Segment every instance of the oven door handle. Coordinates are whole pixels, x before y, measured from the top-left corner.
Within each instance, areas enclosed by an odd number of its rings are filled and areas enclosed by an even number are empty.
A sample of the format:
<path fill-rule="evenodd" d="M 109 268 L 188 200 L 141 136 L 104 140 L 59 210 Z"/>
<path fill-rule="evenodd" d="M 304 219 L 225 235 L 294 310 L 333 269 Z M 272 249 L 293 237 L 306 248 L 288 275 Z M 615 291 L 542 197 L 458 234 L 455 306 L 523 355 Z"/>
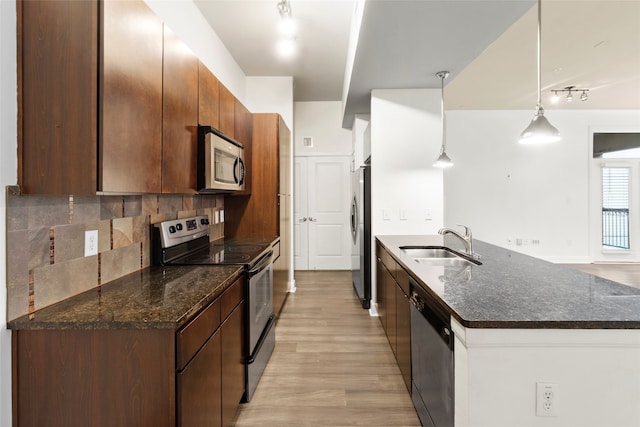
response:
<path fill-rule="evenodd" d="M 251 270 L 247 271 L 250 278 L 258 274 L 270 266 L 272 262 L 271 260 L 273 253 L 272 249 L 258 260 Z"/>
<path fill-rule="evenodd" d="M 269 333 L 274 324 L 275 324 L 276 316 L 274 313 L 269 318 L 261 335 L 258 341 L 255 346 L 253 353 L 249 355 L 247 359 L 245 360 L 245 364 L 251 364 L 255 361 L 258 354 L 262 346 L 266 340 Z"/>

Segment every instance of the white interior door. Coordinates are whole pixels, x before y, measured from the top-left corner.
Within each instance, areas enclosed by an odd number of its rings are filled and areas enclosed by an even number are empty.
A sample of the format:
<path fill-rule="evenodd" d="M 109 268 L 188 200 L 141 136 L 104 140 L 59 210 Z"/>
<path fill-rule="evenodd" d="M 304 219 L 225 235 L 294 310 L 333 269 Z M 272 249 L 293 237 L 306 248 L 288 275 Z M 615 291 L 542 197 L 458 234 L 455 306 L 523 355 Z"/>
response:
<path fill-rule="evenodd" d="M 296 157 L 294 164 L 294 255 L 295 269 L 302 270 L 351 270 L 351 242 L 350 219 L 351 186 L 350 181 L 350 158 L 338 156 L 326 157 Z"/>
<path fill-rule="evenodd" d="M 351 270 L 351 237 L 350 218 L 351 194 L 350 171 L 350 157 L 309 157 L 308 173 L 309 254 L 309 263 L 314 269 L 333 270 Z"/>

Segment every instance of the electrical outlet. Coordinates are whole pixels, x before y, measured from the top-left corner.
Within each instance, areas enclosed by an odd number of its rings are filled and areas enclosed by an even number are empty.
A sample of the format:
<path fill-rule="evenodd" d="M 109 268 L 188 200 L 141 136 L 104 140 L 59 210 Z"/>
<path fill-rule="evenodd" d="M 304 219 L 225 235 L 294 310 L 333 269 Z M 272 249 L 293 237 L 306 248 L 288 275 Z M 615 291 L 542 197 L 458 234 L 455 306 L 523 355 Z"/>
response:
<path fill-rule="evenodd" d="M 399 216 L 400 216 L 400 220 L 407 220 L 407 213 L 406 209 L 400 209 Z"/>
<path fill-rule="evenodd" d="M 214 212 L 214 224 L 218 224 L 220 221 L 220 215 L 218 210 L 217 210 L 215 211 Z"/>
<path fill-rule="evenodd" d="M 220 222 L 223 223 L 225 222 L 224 209 L 220 210 Z"/>
<path fill-rule="evenodd" d="M 98 230 L 90 230 L 85 232 L 85 244 L 84 255 L 85 257 L 95 255 L 98 253 Z"/>
<path fill-rule="evenodd" d="M 554 417 L 558 416 L 559 397 L 558 392 L 558 384 L 550 383 L 536 383 L 536 416 L 543 417 Z"/>

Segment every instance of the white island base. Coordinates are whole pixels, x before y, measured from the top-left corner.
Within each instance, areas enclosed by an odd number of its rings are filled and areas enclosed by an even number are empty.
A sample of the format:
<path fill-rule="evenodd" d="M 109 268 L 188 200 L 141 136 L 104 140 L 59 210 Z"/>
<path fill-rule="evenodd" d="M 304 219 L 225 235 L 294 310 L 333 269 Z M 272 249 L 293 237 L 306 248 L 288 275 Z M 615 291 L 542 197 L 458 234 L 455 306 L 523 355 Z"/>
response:
<path fill-rule="evenodd" d="M 486 329 L 466 328 L 452 318 L 452 327 L 455 337 L 455 427 L 640 427 L 640 329 Z M 537 383 L 558 384 L 554 400 L 557 416 L 536 416 L 536 395 Z"/>

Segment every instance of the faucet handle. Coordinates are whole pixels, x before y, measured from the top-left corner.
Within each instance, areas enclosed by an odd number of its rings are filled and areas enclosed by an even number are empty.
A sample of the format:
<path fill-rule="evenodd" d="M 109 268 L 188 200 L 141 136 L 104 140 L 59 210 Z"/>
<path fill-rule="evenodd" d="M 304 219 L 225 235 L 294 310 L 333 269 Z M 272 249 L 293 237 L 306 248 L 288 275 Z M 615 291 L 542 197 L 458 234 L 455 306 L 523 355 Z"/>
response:
<path fill-rule="evenodd" d="M 464 228 L 465 230 L 465 237 L 471 238 L 472 234 L 470 227 L 467 226 L 462 224 L 456 224 L 456 225 Z"/>

